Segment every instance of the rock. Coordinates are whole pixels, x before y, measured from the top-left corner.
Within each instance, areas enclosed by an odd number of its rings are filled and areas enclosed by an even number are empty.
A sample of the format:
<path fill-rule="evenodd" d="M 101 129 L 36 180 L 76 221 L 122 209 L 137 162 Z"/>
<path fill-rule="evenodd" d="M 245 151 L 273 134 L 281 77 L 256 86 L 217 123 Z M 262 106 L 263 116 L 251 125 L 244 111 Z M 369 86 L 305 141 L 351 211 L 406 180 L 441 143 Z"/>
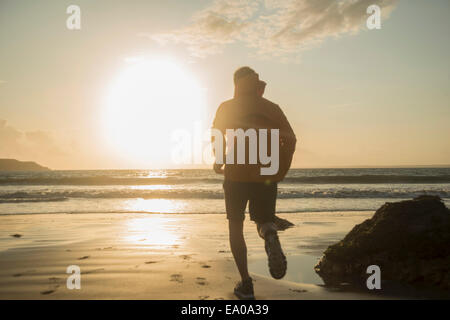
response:
<path fill-rule="evenodd" d="M 334 285 L 342 283 L 348 283 L 365 286 L 366 281 L 369 276 L 366 272 L 368 265 L 379 265 L 381 272 L 381 279 L 396 283 L 444 289 L 450 289 L 450 211 L 438 196 L 420 196 L 411 200 L 385 204 L 376 211 L 373 217 L 356 226 L 339 242 L 328 247 L 322 258 L 315 267 L 315 271 L 321 276 L 326 285 Z"/>
<path fill-rule="evenodd" d="M 28 161 L 29 162 L 20 161 L 13 159 L 0 159 L 0 171 L 49 171 L 50 169 L 46 167 L 44 167 L 34 162 Z"/>

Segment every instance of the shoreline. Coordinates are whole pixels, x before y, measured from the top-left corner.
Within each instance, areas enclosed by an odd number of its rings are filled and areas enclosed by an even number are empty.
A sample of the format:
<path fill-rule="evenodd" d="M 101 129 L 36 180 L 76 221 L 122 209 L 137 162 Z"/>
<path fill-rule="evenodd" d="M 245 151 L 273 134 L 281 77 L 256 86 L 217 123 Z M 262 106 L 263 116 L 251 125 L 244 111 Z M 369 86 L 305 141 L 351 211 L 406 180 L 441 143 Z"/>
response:
<path fill-rule="evenodd" d="M 204 213 L 182 212 L 174 212 L 166 213 L 168 212 L 134 211 L 113 211 L 109 212 L 101 211 L 91 211 L 87 212 L 46 212 L 24 213 L 0 213 L 0 217 L 5 216 L 13 216 L 54 215 L 73 215 L 110 214 L 117 214 L 132 215 L 136 214 L 149 215 L 221 215 L 225 216 L 227 214 L 224 212 L 208 212 Z M 315 210 L 309 210 L 281 211 L 276 213 L 276 215 L 306 214 L 310 213 L 313 214 L 317 214 L 350 213 L 372 213 L 376 211 L 376 209 L 368 209 L 342 210 L 338 209 L 334 210 L 324 210 L 319 209 Z M 248 211 L 245 211 L 246 217 L 248 216 Z M 394 199 L 397 200 L 409 200 L 407 199 Z M 443 201 L 447 201 L 445 198 Z"/>
<path fill-rule="evenodd" d="M 208 299 L 235 299 L 232 292 L 238 275 L 228 244 L 228 236 L 225 217 L 215 214 L 151 214 L 114 215 L 110 214 L 50 215 L 8 216 L 0 216 L 0 237 L 1 241 L 0 262 L 0 299 Z M 363 212 L 355 213 L 342 212 L 338 214 L 325 212 L 318 215 L 314 213 L 308 214 L 299 213 L 279 216 L 294 222 L 295 226 L 280 233 L 280 239 L 288 260 L 288 273 L 284 280 L 274 280 L 264 275 L 265 255 L 263 241 L 256 235 L 256 227 L 247 217 L 244 227 L 248 250 L 250 272 L 255 281 L 255 299 L 381 299 L 393 298 L 369 292 L 347 292 L 326 288 L 313 283 L 289 281 L 295 273 L 305 274 L 305 268 L 313 268 L 303 261 L 295 262 L 299 255 L 320 256 L 324 248 L 340 239 L 356 224 L 370 217 L 372 213 Z M 69 275 L 65 271 L 69 265 L 78 265 L 81 270 L 81 290 L 67 290 L 66 282 Z M 11 237 L 12 234 L 21 234 L 19 238 Z M 256 266 L 255 262 L 260 261 L 261 266 Z"/>

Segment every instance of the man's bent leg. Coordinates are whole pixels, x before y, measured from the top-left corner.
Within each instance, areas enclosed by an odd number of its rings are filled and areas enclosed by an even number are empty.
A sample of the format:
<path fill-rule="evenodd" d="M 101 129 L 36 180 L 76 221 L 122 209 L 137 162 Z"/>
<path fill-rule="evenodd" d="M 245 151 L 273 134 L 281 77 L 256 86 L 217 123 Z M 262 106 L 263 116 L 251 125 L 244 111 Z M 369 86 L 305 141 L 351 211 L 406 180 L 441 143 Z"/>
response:
<path fill-rule="evenodd" d="M 257 223 L 257 229 L 259 236 L 265 241 L 265 248 L 268 258 L 269 270 L 273 278 L 280 279 L 286 274 L 287 264 L 286 258 L 282 250 L 280 242 L 278 237 L 276 224 L 274 223 L 276 206 L 277 192 L 277 184 L 266 185 L 264 184 L 255 184 L 251 196 L 249 208 L 251 219 Z"/>
<path fill-rule="evenodd" d="M 244 220 L 229 220 L 229 237 L 231 250 L 242 280 L 246 280 L 250 278 L 248 271 L 247 258 L 247 249 L 243 233 L 243 224 Z"/>
<path fill-rule="evenodd" d="M 255 183 L 253 185 L 249 207 L 250 214 L 251 220 L 255 221 L 257 225 L 257 231 L 259 236 L 264 240 L 266 234 L 277 233 L 277 228 L 275 222 L 275 216 L 277 193 L 277 185 L 278 184 L 274 183 L 267 185 L 263 183 Z"/>
<path fill-rule="evenodd" d="M 272 233 L 277 233 L 277 228 L 275 223 L 274 222 L 270 222 L 260 223 L 256 223 L 258 235 L 263 239 L 265 239 L 265 236 Z"/>

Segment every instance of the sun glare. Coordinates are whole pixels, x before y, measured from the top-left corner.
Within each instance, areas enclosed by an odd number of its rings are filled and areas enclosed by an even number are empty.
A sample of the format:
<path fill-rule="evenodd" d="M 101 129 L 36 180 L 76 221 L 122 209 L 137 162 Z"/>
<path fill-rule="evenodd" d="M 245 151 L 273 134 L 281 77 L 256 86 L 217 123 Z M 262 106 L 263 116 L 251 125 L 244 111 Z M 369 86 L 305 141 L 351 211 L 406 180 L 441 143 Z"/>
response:
<path fill-rule="evenodd" d="M 141 59 L 129 59 L 126 66 L 113 81 L 108 89 L 102 118 L 106 139 L 112 148 L 126 158 L 145 165 L 151 165 L 155 164 L 166 165 L 170 158 L 170 146 L 172 133 L 177 130 L 192 130 L 192 124 L 203 120 L 205 105 L 205 93 L 193 76 L 172 61 Z"/>
<path fill-rule="evenodd" d="M 125 226 L 126 230 L 123 240 L 133 245 L 148 245 L 156 247 L 167 247 L 173 245 L 180 244 L 182 241 L 182 234 L 180 234 L 180 228 L 175 220 L 168 217 L 163 217 L 155 215 L 151 215 L 141 218 L 128 219 Z"/>

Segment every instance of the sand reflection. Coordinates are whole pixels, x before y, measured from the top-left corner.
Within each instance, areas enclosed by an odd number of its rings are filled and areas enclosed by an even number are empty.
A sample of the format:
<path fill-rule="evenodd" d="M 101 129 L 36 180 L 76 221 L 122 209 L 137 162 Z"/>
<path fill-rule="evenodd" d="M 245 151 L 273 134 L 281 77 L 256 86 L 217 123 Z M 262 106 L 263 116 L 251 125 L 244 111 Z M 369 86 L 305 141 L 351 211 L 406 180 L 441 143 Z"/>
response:
<path fill-rule="evenodd" d="M 133 218 L 126 221 L 126 230 L 123 239 L 131 244 L 140 245 L 147 245 L 161 247 L 167 247 L 181 244 L 183 237 L 182 231 L 176 220 L 165 215 L 164 216 L 158 215 L 149 215 L 145 217 Z"/>

